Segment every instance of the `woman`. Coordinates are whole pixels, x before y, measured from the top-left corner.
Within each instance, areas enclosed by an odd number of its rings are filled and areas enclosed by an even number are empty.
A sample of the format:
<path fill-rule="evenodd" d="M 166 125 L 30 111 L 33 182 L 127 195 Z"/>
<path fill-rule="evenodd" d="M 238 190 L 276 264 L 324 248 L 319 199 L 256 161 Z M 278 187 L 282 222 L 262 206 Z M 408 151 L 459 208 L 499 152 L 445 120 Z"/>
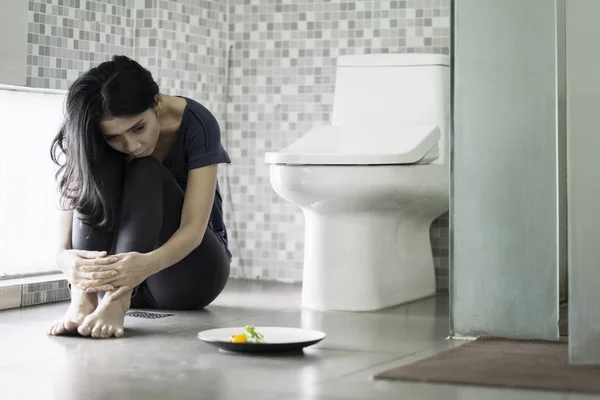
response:
<path fill-rule="evenodd" d="M 57 175 L 59 191 L 66 206 L 60 227 L 62 243 L 57 256 L 58 268 L 67 276 L 71 290 L 71 304 L 64 317 L 49 329 L 50 336 L 75 333 L 96 338 L 122 337 L 124 317 L 129 307 L 189 310 L 206 307 L 221 293 L 229 277 L 231 255 L 228 249 L 227 233 L 222 214 L 222 201 L 217 181 L 217 164 L 231 162 L 221 144 L 219 126 L 212 114 L 200 104 L 188 98 L 163 95 L 149 72 L 136 62 L 124 56 L 116 56 L 78 77 L 67 94 L 65 121 L 51 148 L 52 158 L 60 167 Z M 64 154 L 64 162 L 58 162 L 59 152 Z"/>

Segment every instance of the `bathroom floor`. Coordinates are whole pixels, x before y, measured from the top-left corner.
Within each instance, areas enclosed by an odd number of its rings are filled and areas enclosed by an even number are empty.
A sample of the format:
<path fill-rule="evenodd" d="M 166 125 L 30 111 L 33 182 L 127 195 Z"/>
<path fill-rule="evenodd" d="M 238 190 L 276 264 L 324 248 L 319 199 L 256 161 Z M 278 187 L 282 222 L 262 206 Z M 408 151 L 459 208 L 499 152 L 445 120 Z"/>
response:
<path fill-rule="evenodd" d="M 126 318 L 126 339 L 98 340 L 70 337 L 48 337 L 45 333 L 47 327 L 64 313 L 68 304 L 60 303 L 0 312 L 0 398 L 4 400 L 37 398 L 64 400 L 193 399 L 306 400 L 377 399 L 484 399 L 489 400 L 513 398 L 533 400 L 583 399 L 587 396 L 558 393 L 383 381 L 372 381 L 373 374 L 428 356 L 463 342 L 448 341 L 448 300 L 445 294 L 411 304 L 375 313 L 342 313 L 305 311 L 299 308 L 300 290 L 299 285 L 232 280 L 219 299 L 204 312 L 178 312 L 173 316 L 157 319 Z M 221 352 L 195 338 L 198 331 L 216 327 L 242 326 L 247 324 L 303 327 L 322 330 L 329 334 L 325 340 L 296 356 L 249 356 Z"/>

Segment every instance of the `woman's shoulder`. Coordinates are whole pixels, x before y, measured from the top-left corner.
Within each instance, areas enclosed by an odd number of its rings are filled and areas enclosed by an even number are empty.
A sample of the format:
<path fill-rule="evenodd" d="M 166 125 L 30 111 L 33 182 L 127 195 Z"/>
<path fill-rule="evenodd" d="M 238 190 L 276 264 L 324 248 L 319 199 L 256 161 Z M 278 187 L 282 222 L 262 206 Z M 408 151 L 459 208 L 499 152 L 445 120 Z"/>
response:
<path fill-rule="evenodd" d="M 221 141 L 221 134 L 219 124 L 212 112 L 203 104 L 199 101 L 186 97 L 187 103 L 182 123 L 182 132 L 184 139 L 183 141 L 189 161 L 189 169 L 193 168 L 218 163 L 227 163 L 231 162 L 227 153 L 223 147 Z"/>
<path fill-rule="evenodd" d="M 219 124 L 214 114 L 210 111 L 208 107 L 196 100 L 185 97 L 187 104 L 184 111 L 181 127 L 181 133 L 190 139 L 194 136 L 200 135 L 204 137 L 203 139 L 208 142 L 215 141 L 220 141 L 221 132 Z"/>
<path fill-rule="evenodd" d="M 210 110 L 208 106 L 198 100 L 188 97 L 178 96 L 186 101 L 186 105 L 184 109 L 183 116 L 184 119 L 190 119 L 197 122 L 202 122 L 206 120 L 216 120 L 215 116 Z"/>

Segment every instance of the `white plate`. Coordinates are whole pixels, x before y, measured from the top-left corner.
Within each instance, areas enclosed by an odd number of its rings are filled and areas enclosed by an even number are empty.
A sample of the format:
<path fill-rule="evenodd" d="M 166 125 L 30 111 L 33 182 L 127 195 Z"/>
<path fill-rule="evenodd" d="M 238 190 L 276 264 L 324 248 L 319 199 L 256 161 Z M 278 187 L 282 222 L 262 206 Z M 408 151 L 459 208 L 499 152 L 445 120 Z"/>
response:
<path fill-rule="evenodd" d="M 203 341 L 221 349 L 229 351 L 255 353 L 268 353 L 291 352 L 299 351 L 308 346 L 314 345 L 322 340 L 326 337 L 325 333 L 319 331 L 296 328 L 278 327 L 265 327 L 259 326 L 254 328 L 256 332 L 263 335 L 265 343 L 230 343 L 229 341 L 232 335 L 244 333 L 244 327 L 224 328 L 202 331 L 198 333 L 198 338 Z"/>

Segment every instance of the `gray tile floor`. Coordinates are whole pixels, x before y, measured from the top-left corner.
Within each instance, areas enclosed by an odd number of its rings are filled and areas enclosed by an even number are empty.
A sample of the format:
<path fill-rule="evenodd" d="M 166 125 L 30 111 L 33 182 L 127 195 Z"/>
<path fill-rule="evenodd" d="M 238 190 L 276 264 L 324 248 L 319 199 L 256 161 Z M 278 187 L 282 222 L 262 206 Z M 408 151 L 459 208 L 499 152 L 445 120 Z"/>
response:
<path fill-rule="evenodd" d="M 586 396 L 542 392 L 383 381 L 372 381 L 373 374 L 431 355 L 461 343 L 448 340 L 448 299 L 444 294 L 415 303 L 375 313 L 324 313 L 299 309 L 300 287 L 296 285 L 241 281 L 232 281 L 213 305 L 201 312 L 176 312 L 175 316 L 151 320 L 126 317 L 126 338 L 108 340 L 68 337 L 49 337 L 45 334 L 47 326 L 62 316 L 68 304 L 60 303 L 0 312 L 0 400 L 43 398 L 49 400 L 207 399 L 290 400 L 393 399 L 482 399 L 491 400 L 513 398 L 532 400 L 582 399 Z M 198 331 L 215 327 L 242 326 L 247 324 L 302 327 L 326 331 L 328 337 L 319 344 L 305 350 L 304 354 L 291 356 L 249 356 L 222 352 L 196 339 Z"/>

